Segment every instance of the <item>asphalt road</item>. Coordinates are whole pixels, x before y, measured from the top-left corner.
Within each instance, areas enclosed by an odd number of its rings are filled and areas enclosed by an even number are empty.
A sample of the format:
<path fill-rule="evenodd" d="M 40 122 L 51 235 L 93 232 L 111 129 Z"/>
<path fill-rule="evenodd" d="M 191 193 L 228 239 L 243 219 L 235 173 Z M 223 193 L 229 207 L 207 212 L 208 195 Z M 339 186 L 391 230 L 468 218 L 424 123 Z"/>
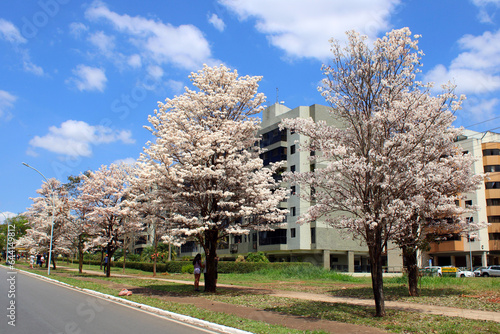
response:
<path fill-rule="evenodd" d="M 143 334 L 166 333 L 185 334 L 212 333 L 216 332 L 181 323 L 177 321 L 140 310 L 55 284 L 18 272 L 12 272 L 4 267 L 0 267 L 0 334 L 87 334 Z"/>

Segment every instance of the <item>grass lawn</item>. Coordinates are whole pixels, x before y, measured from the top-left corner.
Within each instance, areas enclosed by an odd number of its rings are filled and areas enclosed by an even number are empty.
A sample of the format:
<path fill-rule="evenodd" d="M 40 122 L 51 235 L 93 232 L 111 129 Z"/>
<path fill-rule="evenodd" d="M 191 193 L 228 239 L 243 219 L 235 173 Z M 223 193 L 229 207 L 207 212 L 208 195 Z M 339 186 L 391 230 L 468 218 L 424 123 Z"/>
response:
<path fill-rule="evenodd" d="M 288 298 L 282 298 L 259 294 L 243 290 L 227 289 L 219 287 L 217 294 L 195 294 L 199 297 L 226 303 L 253 307 L 293 315 L 308 316 L 316 318 L 375 327 L 398 333 L 500 333 L 500 323 L 430 315 L 410 311 L 387 310 L 387 316 L 383 318 L 373 317 L 375 308 L 345 304 L 304 301 Z M 499 312 L 500 317 L 500 278 L 489 278 L 424 277 L 420 283 L 421 297 L 412 298 L 408 296 L 405 277 L 396 277 L 384 279 L 386 300 L 394 300 Z M 354 277 L 310 268 L 300 271 L 291 268 L 283 271 L 266 271 L 248 274 L 219 274 L 219 283 L 250 286 L 258 288 L 316 292 L 336 296 L 364 298 L 372 298 L 371 281 L 369 277 Z M 191 285 L 159 281 L 152 278 L 152 273 L 126 269 L 127 274 L 151 276 L 151 279 L 126 278 L 114 277 L 107 278 L 84 274 L 84 275 L 57 269 L 51 277 L 63 280 L 67 283 L 114 295 L 118 295 L 118 290 L 109 288 L 109 282 L 123 285 L 140 287 L 167 292 L 173 295 L 194 296 Z M 152 297 L 133 295 L 129 299 L 184 314 L 257 333 L 276 333 L 285 332 L 296 333 L 291 330 L 281 328 L 271 329 L 267 324 L 221 314 L 211 316 L 208 311 L 174 303 L 167 303 Z M 192 274 L 177 274 L 163 275 L 159 273 L 156 277 L 192 281 Z M 85 265 L 84 270 L 99 270 L 98 266 Z M 122 268 L 112 268 L 112 275 L 122 273 Z M 34 272 L 44 274 L 47 272 L 39 269 Z M 91 283 L 81 279 L 92 279 Z M 66 262 L 58 265 L 67 266 Z"/>

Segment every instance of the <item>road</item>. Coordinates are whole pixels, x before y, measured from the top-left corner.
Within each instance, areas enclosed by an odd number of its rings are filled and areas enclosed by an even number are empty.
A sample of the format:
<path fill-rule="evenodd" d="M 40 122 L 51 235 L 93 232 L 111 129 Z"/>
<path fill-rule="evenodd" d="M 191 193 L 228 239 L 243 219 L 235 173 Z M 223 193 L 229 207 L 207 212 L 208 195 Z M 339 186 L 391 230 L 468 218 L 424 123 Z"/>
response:
<path fill-rule="evenodd" d="M 0 333 L 11 334 L 109 334 L 121 333 L 139 334 L 170 333 L 181 334 L 216 333 L 216 332 L 186 324 L 180 322 L 107 300 L 76 290 L 58 285 L 20 272 L 13 272 L 5 267 L 0 267 Z"/>

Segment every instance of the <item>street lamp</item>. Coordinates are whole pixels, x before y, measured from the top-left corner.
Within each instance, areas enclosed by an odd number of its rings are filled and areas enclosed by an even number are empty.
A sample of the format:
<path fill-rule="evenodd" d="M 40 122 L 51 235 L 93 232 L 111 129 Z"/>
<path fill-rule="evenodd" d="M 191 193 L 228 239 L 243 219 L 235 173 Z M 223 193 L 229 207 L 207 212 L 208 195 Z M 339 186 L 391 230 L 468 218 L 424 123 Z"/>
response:
<path fill-rule="evenodd" d="M 35 171 L 41 175 L 45 180 L 51 191 L 52 196 L 52 212 L 51 227 L 50 246 L 49 250 L 48 269 L 48 275 L 50 275 L 51 260 L 52 250 L 53 235 L 54 221 L 55 208 L 54 197 L 54 190 L 51 185 L 47 179 L 40 171 L 24 162 L 22 164 L 29 168 L 33 169 Z"/>

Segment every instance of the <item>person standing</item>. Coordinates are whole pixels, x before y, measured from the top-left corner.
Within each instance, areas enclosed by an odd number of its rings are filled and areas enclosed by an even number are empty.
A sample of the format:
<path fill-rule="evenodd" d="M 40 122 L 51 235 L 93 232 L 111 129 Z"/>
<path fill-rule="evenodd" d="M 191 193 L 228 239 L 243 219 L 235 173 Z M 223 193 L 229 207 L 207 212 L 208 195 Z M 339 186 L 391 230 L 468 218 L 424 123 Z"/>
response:
<path fill-rule="evenodd" d="M 34 268 L 35 258 L 35 257 L 32 253 L 30 256 L 30 268 L 32 269 Z"/>
<path fill-rule="evenodd" d="M 201 254 L 198 253 L 195 257 L 193 261 L 194 271 L 194 287 L 196 292 L 200 291 L 199 288 L 199 284 L 201 273 L 202 265 L 201 258 Z"/>
<path fill-rule="evenodd" d="M 109 254 L 106 254 L 104 260 L 104 272 L 106 275 L 107 271 L 107 268 L 109 260 L 108 255 Z"/>

